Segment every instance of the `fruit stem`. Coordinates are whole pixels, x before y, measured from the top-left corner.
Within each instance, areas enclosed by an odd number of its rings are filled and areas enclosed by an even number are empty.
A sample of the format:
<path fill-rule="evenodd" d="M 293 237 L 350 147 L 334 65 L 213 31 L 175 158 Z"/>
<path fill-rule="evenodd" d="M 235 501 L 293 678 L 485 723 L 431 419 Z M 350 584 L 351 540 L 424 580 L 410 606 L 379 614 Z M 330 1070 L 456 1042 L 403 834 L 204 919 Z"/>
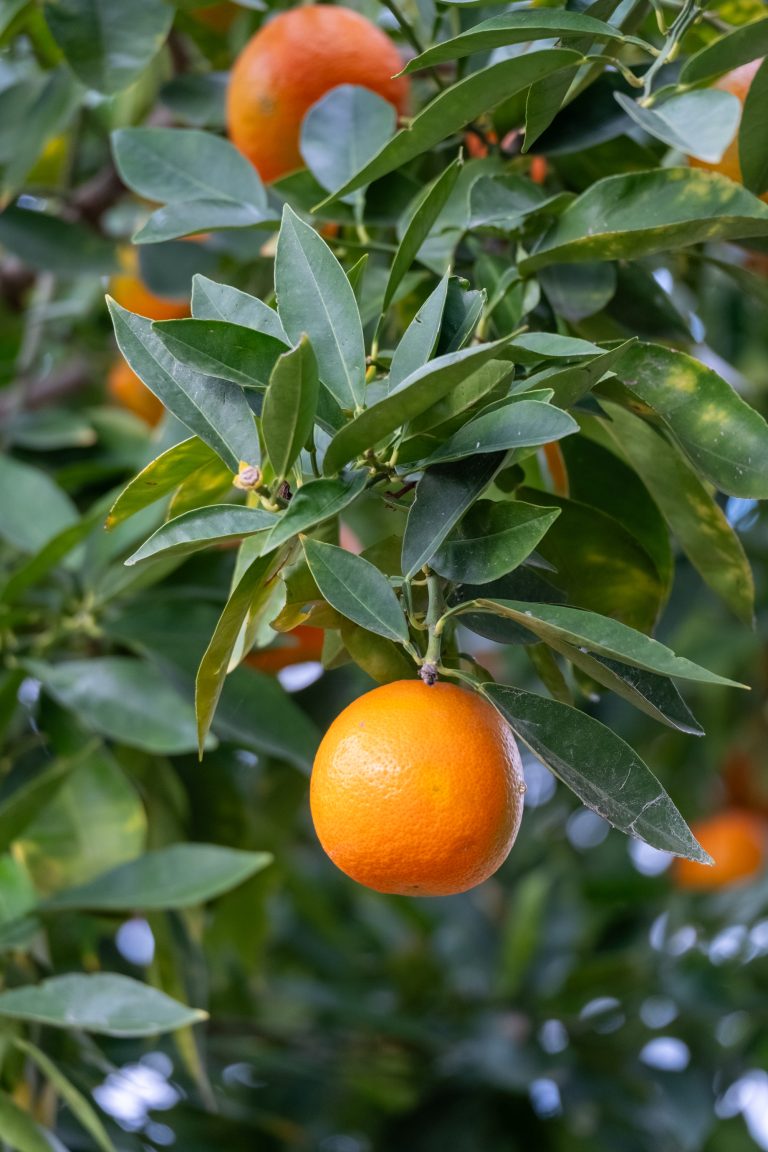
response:
<path fill-rule="evenodd" d="M 430 685 L 434 684 L 438 678 L 438 668 L 441 662 L 442 642 L 442 629 L 437 629 L 445 608 L 441 578 L 426 567 L 422 570 L 425 572 L 428 596 L 428 607 L 425 621 L 428 633 L 428 643 L 426 653 L 419 673 L 425 684 Z"/>
<path fill-rule="evenodd" d="M 653 103 L 652 86 L 657 73 L 665 64 L 673 61 L 678 54 L 680 42 L 691 25 L 701 18 L 704 6 L 697 0 L 685 0 L 684 4 L 670 27 L 667 39 L 656 59 L 643 76 L 643 95 L 640 101 L 641 106 L 648 107 Z"/>

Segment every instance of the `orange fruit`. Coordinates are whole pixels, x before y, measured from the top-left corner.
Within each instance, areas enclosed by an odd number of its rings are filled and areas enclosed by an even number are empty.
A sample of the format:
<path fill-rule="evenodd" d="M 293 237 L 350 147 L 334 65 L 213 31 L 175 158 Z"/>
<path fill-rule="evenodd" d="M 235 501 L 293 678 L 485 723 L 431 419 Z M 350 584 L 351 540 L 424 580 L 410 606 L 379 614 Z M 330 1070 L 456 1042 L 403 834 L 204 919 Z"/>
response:
<path fill-rule="evenodd" d="M 276 643 L 267 648 L 249 653 L 245 658 L 246 664 L 263 672 L 275 674 L 282 669 L 297 664 L 321 660 L 324 640 L 324 633 L 322 629 L 309 625 L 299 625 L 289 632 L 281 635 Z"/>
<path fill-rule="evenodd" d="M 521 760 L 511 731 L 492 705 L 475 693 L 442 682 L 429 686 L 416 679 L 386 684 L 359 697 L 336 718 L 320 744 L 313 767 L 310 794 L 312 817 L 320 843 L 333 862 L 352 879 L 379 892 L 418 896 L 450 895 L 468 890 L 492 875 L 506 859 L 518 832 L 522 812 L 524 787 Z"/>
<path fill-rule="evenodd" d="M 159 422 L 165 411 L 164 405 L 149 389 L 133 371 L 121 356 L 113 362 L 108 375 L 108 390 L 113 399 L 122 407 L 132 412 L 148 424 L 153 427 Z"/>
<path fill-rule="evenodd" d="M 569 485 L 567 469 L 560 445 L 556 441 L 544 445 L 542 450 L 554 493 L 567 498 L 569 494 Z"/>
<path fill-rule="evenodd" d="M 134 250 L 130 248 L 122 248 L 118 255 L 122 270 L 112 278 L 109 285 L 109 294 L 124 308 L 153 320 L 163 320 L 184 318 L 190 314 L 189 303 L 186 298 L 173 298 L 156 295 L 144 284 L 139 275 L 138 258 Z"/>
<path fill-rule="evenodd" d="M 344 7 L 311 5 L 285 11 L 258 30 L 237 58 L 231 73 L 227 99 L 228 135 L 239 150 L 250 159 L 264 180 L 270 182 L 304 165 L 299 150 L 300 128 L 306 112 L 328 91 L 342 84 L 360 85 L 377 93 L 404 113 L 410 87 L 407 78 L 394 78 L 403 66 L 398 50 L 384 32 L 358 13 Z"/>
<path fill-rule="evenodd" d="M 763 60 L 755 60 L 727 73 L 716 81 L 713 87 L 734 94 L 743 105 L 754 77 Z M 719 173 L 738 183 L 742 183 L 742 177 L 737 134 L 727 148 L 719 162 L 713 164 L 692 157 L 688 158 L 691 166 Z M 764 200 L 768 200 L 768 192 L 759 197 Z"/>
<path fill-rule="evenodd" d="M 763 869 L 768 853 L 768 824 L 763 818 L 747 811 L 732 808 L 724 810 L 705 820 L 691 826 L 694 834 L 701 845 L 715 860 L 715 865 L 711 867 L 683 859 L 675 859 L 673 876 L 677 887 L 690 890 L 712 890 L 748 880 Z"/>
<path fill-rule="evenodd" d="M 482 135 L 474 129 L 470 128 L 466 132 L 464 136 L 464 146 L 469 157 L 476 159 L 484 158 L 488 156 L 490 152 L 490 145 L 494 146 L 498 144 L 498 135 L 493 129 L 489 129 Z"/>
<path fill-rule="evenodd" d="M 548 173 L 548 164 L 546 158 L 540 155 L 534 155 L 531 160 L 531 164 L 529 173 L 532 181 L 540 185 L 545 183 Z"/>

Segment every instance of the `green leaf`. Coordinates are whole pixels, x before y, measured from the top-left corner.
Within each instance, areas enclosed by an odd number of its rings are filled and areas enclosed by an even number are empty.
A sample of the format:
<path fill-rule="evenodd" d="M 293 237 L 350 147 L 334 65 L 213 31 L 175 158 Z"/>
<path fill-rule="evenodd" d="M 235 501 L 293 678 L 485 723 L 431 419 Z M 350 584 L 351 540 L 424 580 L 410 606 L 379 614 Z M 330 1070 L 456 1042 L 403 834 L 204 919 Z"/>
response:
<path fill-rule="evenodd" d="M 711 80 L 744 64 L 768 54 L 768 18 L 749 22 L 714 40 L 686 60 L 680 72 L 680 82 L 684 84 L 693 84 Z"/>
<path fill-rule="evenodd" d="M 240 577 L 223 610 L 197 672 L 195 691 L 195 710 L 197 722 L 198 748 L 201 756 L 207 735 L 210 729 L 235 647 L 242 628 L 257 597 L 271 586 L 285 560 L 285 553 L 272 551 L 254 560 Z"/>
<path fill-rule="evenodd" d="M 526 178 L 513 174 L 482 176 L 473 183 L 470 192 L 470 228 L 475 229 L 491 228 L 506 233 L 517 231 L 532 214 L 542 212 L 556 214 L 573 198 L 567 194 L 548 197 L 544 190 Z"/>
<path fill-rule="evenodd" d="M 64 220 L 40 211 L 11 205 L 0 214 L 0 246 L 12 253 L 24 264 L 34 269 L 55 273 L 63 279 L 110 274 L 115 268 L 115 246 L 89 228 L 74 222 Z"/>
<path fill-rule="evenodd" d="M 28 1113 L 17 1106 L 9 1096 L 0 1091 L 0 1139 L 10 1148 L 20 1152 L 51 1152 L 51 1144 L 42 1130 Z"/>
<path fill-rule="evenodd" d="M 190 437 L 168 449 L 144 468 L 122 491 L 110 509 L 106 522 L 106 529 L 111 529 L 176 489 L 186 480 L 218 459 L 216 452 L 198 437 Z"/>
<path fill-rule="evenodd" d="M 308 565 L 322 596 L 339 612 L 368 631 L 401 643 L 407 643 L 409 639 L 408 628 L 402 608 L 386 576 L 370 562 L 339 547 L 311 539 L 303 539 L 303 546 Z"/>
<path fill-rule="evenodd" d="M 179 362 L 201 373 L 247 387 L 265 388 L 275 364 L 285 350 L 284 342 L 268 334 L 225 321 L 187 318 L 152 323 L 152 332 Z"/>
<path fill-rule="evenodd" d="M 592 357 L 588 362 L 562 368 L 558 367 L 545 369 L 537 376 L 529 379 L 529 386 L 545 386 L 554 392 L 553 402 L 563 408 L 571 407 L 588 394 L 597 383 L 609 372 L 614 371 L 628 349 L 636 342 L 632 339 L 601 355 Z"/>
<path fill-rule="evenodd" d="M 326 474 L 332 474 L 354 457 L 375 445 L 397 429 L 426 410 L 459 385 L 476 370 L 493 358 L 509 344 L 510 337 L 502 340 L 440 356 L 413 372 L 387 396 L 363 412 L 339 431 L 332 439 L 325 454 L 323 469 Z"/>
<path fill-rule="evenodd" d="M 741 104 L 737 97 L 728 92 L 708 88 L 675 95 L 646 109 L 622 92 L 615 92 L 614 97 L 621 107 L 637 125 L 650 135 L 677 150 L 711 164 L 719 162 L 735 135 L 741 118 Z"/>
<path fill-rule="evenodd" d="M 455 186 L 462 166 L 460 156 L 452 163 L 429 185 L 425 188 L 411 214 L 394 258 L 388 278 L 382 302 L 382 313 L 387 311 L 404 276 L 415 260 L 430 231 L 446 205 Z"/>
<path fill-rule="evenodd" d="M 582 62 L 581 54 L 564 49 L 551 48 L 544 51 L 528 53 L 493 65 L 470 75 L 442 92 L 414 118 L 410 125 L 396 134 L 373 159 L 350 180 L 319 206 L 318 210 L 333 201 L 397 169 L 451 135 L 545 75 Z"/>
<path fill-rule="evenodd" d="M 547 643 L 552 639 L 570 644 L 576 647 L 654 673 L 704 683 L 735 687 L 743 687 L 675 654 L 657 641 L 611 618 L 591 612 L 565 606 L 520 602 L 509 600 L 479 600 L 473 610 L 487 610 L 509 618 L 532 632 Z"/>
<path fill-rule="evenodd" d="M 274 211 L 257 207 L 249 203 L 236 203 L 230 200 L 196 199 L 184 202 L 174 202 L 157 209 L 135 233 L 132 238 L 133 243 L 143 245 L 157 243 L 194 235 L 204 232 L 261 227 L 271 227 L 277 225 L 278 219 Z"/>
<path fill-rule="evenodd" d="M 329 191 L 348 181 L 356 171 L 367 163 L 394 133 L 396 125 L 396 111 L 391 103 L 369 89 L 351 84 L 341 84 L 327 92 L 309 109 L 301 125 L 300 150 L 304 162 L 321 187 Z M 358 200 L 358 195 L 352 194 L 347 201 Z"/>
<path fill-rule="evenodd" d="M 409 61 L 403 72 L 410 73 L 448 61 L 460 59 L 474 53 L 485 52 L 515 44 L 571 36 L 587 36 L 592 40 L 615 40 L 647 47 L 644 42 L 624 34 L 620 30 L 592 17 L 560 9 L 539 8 L 535 10 L 516 11 L 482 21 L 463 33 L 428 49 Z"/>
<path fill-rule="evenodd" d="M 505 393 L 509 391 L 509 381 L 514 373 L 514 367 L 509 361 L 491 360 L 473 373 L 439 401 L 409 423 L 408 428 L 409 433 L 416 433 L 430 430 L 433 436 L 440 437 L 446 427 L 453 428 L 456 418 L 473 408 L 490 394 L 495 394 L 503 389 Z"/>
<path fill-rule="evenodd" d="M 660 722 L 679 731 L 693 735 L 704 735 L 703 731 L 691 713 L 673 682 L 669 678 L 651 673 L 594 654 L 590 655 L 565 643 L 559 644 L 549 640 L 552 646 L 589 677 L 611 690 L 623 699 Z"/>
<path fill-rule="evenodd" d="M 3 453 L 0 457 L 0 490 L 14 498 L 3 499 L 0 509 L 0 537 L 19 551 L 36 554 L 50 541 L 79 522 L 77 509 L 65 492 L 43 471 L 18 461 Z"/>
<path fill-rule="evenodd" d="M 400 645 L 380 635 L 376 635 L 345 618 L 341 627 L 341 636 L 344 647 L 351 658 L 364 672 L 379 684 L 389 683 L 393 681 L 412 678 L 415 672 L 415 665 Z"/>
<path fill-rule="evenodd" d="M 26 661 L 26 668 L 41 681 L 45 690 L 64 707 L 73 711 L 88 729 L 124 744 L 159 754 L 179 754 L 192 751 L 196 748 L 194 717 L 191 707 L 152 665 L 140 660 L 117 656 L 65 661 L 56 665 L 48 665 L 38 661 Z"/>
<path fill-rule="evenodd" d="M 4 202 L 21 189 L 36 162 L 43 152 L 47 142 L 63 131 L 80 101 L 80 88 L 67 68 L 61 67 L 42 75 L 36 75 L 5 87 L 0 94 L 0 167 L 2 171 L 2 180 L 0 184 Z"/>
<path fill-rule="evenodd" d="M 441 330 L 437 351 L 438 356 L 459 350 L 469 341 L 479 321 L 486 302 L 486 292 L 482 290 L 470 290 L 467 281 L 452 275 L 449 280 L 448 289 Z"/>
<path fill-rule="evenodd" d="M 241 851 L 216 845 L 195 842 L 175 844 L 159 850 L 149 852 L 136 860 L 130 861 L 80 887 L 61 891 L 48 900 L 43 907 L 49 910 L 73 909 L 91 911 L 120 912 L 178 909 L 192 907 L 207 902 L 236 887 L 271 863 L 273 858 L 269 853 Z"/>
<path fill-rule="evenodd" d="M 228 466 L 237 472 L 241 461 L 257 465 L 260 458 L 260 446 L 252 412 L 241 389 L 231 383 L 212 379 L 185 366 L 173 357 L 153 329 L 152 321 L 130 313 L 108 298 L 108 302 L 119 347 L 132 369 L 175 416 L 214 450 Z"/>
<path fill-rule="evenodd" d="M 209 505 L 189 511 L 176 517 L 160 527 L 140 548 L 125 560 L 125 564 L 132 565 L 159 555 L 186 555 L 206 547 L 213 542 L 232 540 L 269 532 L 275 525 L 277 518 L 275 514 L 259 509 L 233 505 Z"/>
<path fill-rule="evenodd" d="M 71 1113 L 103 1152 L 115 1152 L 115 1148 L 101 1120 L 89 1101 L 71 1082 L 45 1053 L 35 1045 L 17 1036 L 13 1042 L 16 1047 L 35 1063 L 40 1071 L 64 1102 Z"/>
<path fill-rule="evenodd" d="M 610 436 L 638 473 L 691 562 L 703 579 L 740 619 L 751 624 L 754 610 L 754 586 L 749 562 L 740 541 L 720 507 L 679 452 L 645 423 L 618 406 L 600 400 L 610 420 L 606 427 Z"/>
<path fill-rule="evenodd" d="M 589 807 L 621 831 L 644 840 L 653 847 L 704 863 L 712 863 L 711 858 L 699 846 L 667 793 L 650 770 L 630 746 L 596 720 L 565 704 L 510 687 L 486 683 L 482 689 L 516 734 L 545 765 Z"/>
<path fill-rule="evenodd" d="M 0 799 L 0 852 L 5 852 L 11 844 L 35 818 L 37 814 L 54 796 L 78 762 L 79 756 L 60 759 L 26 782 L 20 785 L 8 795 L 3 795 Z"/>
<path fill-rule="evenodd" d="M 391 361 L 387 385 L 390 393 L 409 376 L 428 362 L 434 353 L 439 338 L 442 319 L 448 292 L 449 277 L 447 273 L 421 306 L 398 343 Z"/>
<path fill-rule="evenodd" d="M 236 288 L 216 282 L 198 274 L 193 279 L 191 306 L 193 315 L 196 319 L 221 320 L 265 333 L 289 347 L 290 342 L 283 328 L 277 311 L 258 298 Z"/>
<path fill-rule="evenodd" d="M 569 321 L 576 322 L 600 312 L 614 296 L 617 286 L 617 277 L 614 265 L 607 263 L 585 263 L 577 266 L 565 265 L 554 265 L 541 270 L 538 280 L 555 313 Z"/>
<path fill-rule="evenodd" d="M 173 20 L 173 8 L 152 0 L 134 0 L 127 6 L 120 0 L 50 0 L 45 5 L 46 19 L 51 32 L 75 74 L 88 87 L 103 93 L 111 94 L 126 88 L 136 80 L 163 45 Z"/>
<path fill-rule="evenodd" d="M 565 412 L 548 404 L 533 400 L 514 398 L 502 406 L 495 406 L 490 410 L 477 416 L 466 424 L 430 456 L 429 464 L 457 460 L 480 453 L 487 453 L 521 447 L 534 446 L 554 441 L 578 431 L 578 424 Z"/>
<path fill-rule="evenodd" d="M 157 990 L 126 976 L 107 973 L 96 973 L 87 975 L 74 974 L 54 977 L 39 984 L 10 989 L 0 993 L 0 1017 L 41 1024 L 46 1026 L 118 1037 L 138 1037 L 159 1035 L 204 1020 L 207 1013 L 186 1007 Z"/>
<path fill-rule="evenodd" d="M 4 585 L 0 585 L 0 601 L 11 602 L 20 598 L 30 586 L 38 582 L 71 553 L 89 534 L 93 529 L 97 518 L 93 514 L 64 529 L 50 540 L 33 556 L 26 563 L 17 566 Z"/>
<path fill-rule="evenodd" d="M 319 387 L 316 358 L 308 340 L 304 335 L 296 347 L 280 356 L 272 372 L 262 408 L 262 431 L 266 451 L 278 480 L 285 478 L 311 435 L 317 410 Z"/>
<path fill-rule="evenodd" d="M 458 463 L 437 465 L 428 469 L 417 485 L 414 502 L 410 509 L 403 540 L 402 565 L 406 579 L 410 579 L 431 560 L 452 529 L 492 480 L 503 463 L 506 453 L 495 453 L 487 456 L 477 455 Z"/>
<path fill-rule="evenodd" d="M 309 338 L 317 360 L 319 377 L 343 409 L 353 410 L 362 404 L 365 385 L 365 351 L 361 321 L 354 292 L 339 262 L 322 238 L 286 205 L 278 240 L 275 262 L 275 283 L 281 322 L 291 340 L 296 344 L 305 333 Z"/>
<path fill-rule="evenodd" d="M 618 619 L 630 626 L 643 631 L 652 631 L 668 590 L 647 551 L 632 534 L 630 526 L 623 524 L 595 508 L 545 492 L 522 487 L 517 494 L 522 499 L 560 507 L 563 511 L 540 544 L 539 551 L 555 570 L 550 582 L 561 590 L 561 599 Z"/>
<path fill-rule="evenodd" d="M 113 133 L 112 140 L 116 166 L 124 183 L 139 195 L 156 202 L 214 201 L 250 205 L 264 214 L 268 208 L 266 192 L 255 168 L 229 141 L 213 134 L 191 129 L 147 128 L 121 128 Z"/>
<path fill-rule="evenodd" d="M 685 353 L 655 344 L 636 344 L 622 357 L 620 374 L 633 394 L 657 412 L 700 474 L 726 494 L 748 498 L 768 498 L 768 425 L 763 417 L 742 400 L 732 387 L 713 370 Z"/>
<path fill-rule="evenodd" d="M 520 272 L 526 276 L 535 270 L 553 263 L 567 263 L 596 260 L 631 259 L 698 243 L 768 235 L 768 209 L 743 188 L 721 175 L 689 168 L 671 168 L 608 177 L 597 182 L 569 204 L 533 252 L 519 262 Z"/>
<path fill-rule="evenodd" d="M 455 582 L 475 584 L 486 584 L 499 578 L 520 565 L 537 546 L 561 511 L 536 506 L 514 500 L 505 502 L 481 501 L 474 505 L 432 559 L 431 565 L 437 573 Z"/>
<path fill-rule="evenodd" d="M 238 747 L 283 760 L 306 772 L 310 770 L 321 735 L 306 713 L 280 685 L 274 677 L 247 668 L 238 668 L 226 678 L 216 712 L 213 730 L 223 740 L 231 741 Z"/>
<path fill-rule="evenodd" d="M 366 472 L 357 472 L 349 476 L 336 479 L 316 479 L 303 484 L 295 493 L 287 509 L 268 538 L 266 547 L 274 548 L 299 534 L 319 526 L 322 522 L 335 516 L 356 499 L 364 489 L 367 479 Z"/>
<path fill-rule="evenodd" d="M 756 195 L 761 196 L 768 191 L 768 120 L 765 114 L 765 110 L 768 103 L 768 65 L 764 61 L 752 80 L 744 104 L 738 139 L 739 160 L 744 186 Z"/>

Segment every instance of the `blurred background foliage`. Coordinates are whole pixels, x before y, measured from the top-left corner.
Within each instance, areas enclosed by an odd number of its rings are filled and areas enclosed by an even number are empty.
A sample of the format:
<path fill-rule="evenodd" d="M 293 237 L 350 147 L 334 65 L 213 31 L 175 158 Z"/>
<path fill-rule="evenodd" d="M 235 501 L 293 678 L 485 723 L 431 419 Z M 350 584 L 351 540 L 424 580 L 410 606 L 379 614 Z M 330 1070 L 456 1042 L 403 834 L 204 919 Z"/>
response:
<path fill-rule="evenodd" d="M 574 1152 L 743 1152 L 768 1144 L 768 874 L 724 891 L 692 893 L 677 888 L 669 857 L 611 831 L 528 756 L 526 814 L 515 851 L 493 881 L 459 898 L 420 901 L 380 896 L 349 883 L 324 857 L 310 828 L 306 778 L 318 735 L 349 700 L 374 683 L 351 663 L 322 673 L 315 662 L 270 674 L 246 667 L 230 677 L 207 755 L 196 761 L 190 681 L 227 593 L 235 558 L 224 549 L 146 570 L 121 563 L 163 517 L 153 506 L 106 535 L 103 516 L 128 477 L 186 433 L 171 416 L 152 428 L 108 395 L 116 351 L 103 298 L 110 276 L 138 273 L 146 289 L 179 305 L 197 271 L 262 296 L 272 288 L 271 252 L 261 231 L 215 232 L 192 243 L 172 240 L 128 255 L 125 246 L 150 209 L 122 187 L 110 158 L 110 131 L 141 123 L 222 129 L 226 69 L 263 17 L 260 4 L 136 4 L 136 26 L 174 21 L 170 37 L 128 85 L 103 93 L 73 77 L 52 34 L 41 6 L 21 0 L 0 1 L 0 160 L 5 210 L 0 217 L 1 584 L 0 726 L 5 742 L 0 763 L 0 943 L 6 987 L 60 973 L 110 971 L 136 978 L 211 1013 L 211 1022 L 160 1038 L 105 1038 L 33 1024 L 27 1033 L 6 1020 L 0 1033 L 0 1136 L 8 1147 L 71 1149 L 314 1149 L 324 1152 L 500 1152 L 519 1148 Z M 638 749 L 691 819 L 735 805 L 768 814 L 768 511 L 733 497 L 724 504 L 754 567 L 758 610 L 754 632 L 731 617 L 680 555 L 673 594 L 656 635 L 680 653 L 752 687 L 749 695 L 696 685 L 687 696 L 708 731 L 703 742 L 657 728 L 620 701 L 594 696 L 588 707 Z M 543 283 L 539 302 L 500 293 L 507 328 L 530 311 L 536 323 L 602 341 L 634 333 L 693 349 L 763 413 L 768 412 L 768 281 L 753 248 L 717 245 L 615 265 L 616 283 L 605 287 L 594 265 L 594 308 L 581 315 L 589 274 Z M 211 903 L 142 912 L 55 906 L 55 897 L 143 854 L 181 842 L 224 846 L 253 854 L 253 876 L 212 894 Z M 578 191 L 600 176 L 655 164 L 663 149 L 636 130 L 602 131 L 601 92 L 590 89 L 580 110 L 574 106 L 539 141 L 550 189 Z M 462 235 L 472 164 L 495 170 L 499 156 L 470 161 L 452 200 L 457 232 L 442 228 L 399 292 L 400 319 L 411 316 L 456 246 L 456 269 L 494 296 L 505 258 L 488 239 Z M 372 190 L 368 226 L 393 228 L 423 181 L 446 164 L 440 153 Z M 465 637 L 500 680 L 540 688 L 521 650 Z M 321 221 L 349 266 L 360 251 L 348 210 L 338 204 Z M 284 181 L 279 194 L 300 209 L 317 202 L 317 185 L 305 174 Z M 765 13 L 760 2 L 711 3 L 714 19 L 739 24 Z M 176 495 L 178 511 L 231 482 L 210 464 L 194 491 Z M 373 247 L 366 284 L 373 321 L 388 269 Z M 402 6 L 427 40 L 436 15 L 430 0 Z M 367 545 L 383 531 L 361 515 L 347 526 Z M 519 125 L 520 108 L 509 107 L 497 118 L 497 137 Z M 51 1133 L 43 1146 L 19 1118 L 19 1108 Z M 396 23 L 372 1 L 357 7 L 393 31 Z M 53 1071 L 18 1043 L 24 1035 L 49 1057 Z M 693 30 L 694 43 L 706 41 L 716 24 Z M 637 23 L 653 21 L 649 5 L 638 4 Z M 255 853 L 275 855 L 262 872 Z"/>

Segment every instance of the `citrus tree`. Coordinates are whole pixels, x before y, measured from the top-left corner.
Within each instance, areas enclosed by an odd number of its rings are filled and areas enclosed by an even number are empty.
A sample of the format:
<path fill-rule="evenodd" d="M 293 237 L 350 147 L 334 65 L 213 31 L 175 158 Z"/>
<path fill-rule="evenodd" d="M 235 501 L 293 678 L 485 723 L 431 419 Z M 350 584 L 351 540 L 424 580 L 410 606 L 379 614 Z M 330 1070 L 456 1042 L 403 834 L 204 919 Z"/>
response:
<path fill-rule="evenodd" d="M 365 1148 L 509 1147 L 508 1132 L 551 1148 L 739 1148 L 743 1088 L 766 1053 L 746 1010 L 761 988 L 750 967 L 729 990 L 712 982 L 718 963 L 752 961 L 766 949 L 764 884 L 728 890 L 763 867 L 768 839 L 753 762 L 763 747 L 761 636 L 750 556 L 765 590 L 768 427 L 760 413 L 768 251 L 768 21 L 759 2 L 516 5 L 502 12 L 470 2 L 304 7 L 104 0 L 0 2 L 0 104 L 3 459 L 0 724 L 7 738 L 0 815 L 3 956 L 0 1138 L 16 1149 L 247 1146 Z M 519 841 L 498 879 L 463 900 L 414 905 L 411 896 L 463 893 L 503 865 L 522 823 L 523 751 L 529 787 Z M 719 794 L 741 810 L 688 828 L 713 802 L 712 777 L 727 751 L 735 764 Z M 686 1032 L 654 1057 L 642 1030 L 666 1028 L 681 1012 Z M 309 826 L 306 776 L 314 761 L 312 812 L 319 840 L 346 877 L 326 864 Z M 330 1098 L 319 1070 L 329 1051 L 344 1071 Z M 151 1119 L 152 1099 L 178 1104 L 170 1128 Z M 128 1060 L 135 1085 L 132 1113 L 115 1066 Z M 682 1094 L 663 1077 L 694 1057 Z M 290 672 L 308 659 L 323 669 L 311 685 Z M 677 893 L 655 873 L 674 854 Z M 707 1046 L 713 1027 L 733 1066 Z"/>

